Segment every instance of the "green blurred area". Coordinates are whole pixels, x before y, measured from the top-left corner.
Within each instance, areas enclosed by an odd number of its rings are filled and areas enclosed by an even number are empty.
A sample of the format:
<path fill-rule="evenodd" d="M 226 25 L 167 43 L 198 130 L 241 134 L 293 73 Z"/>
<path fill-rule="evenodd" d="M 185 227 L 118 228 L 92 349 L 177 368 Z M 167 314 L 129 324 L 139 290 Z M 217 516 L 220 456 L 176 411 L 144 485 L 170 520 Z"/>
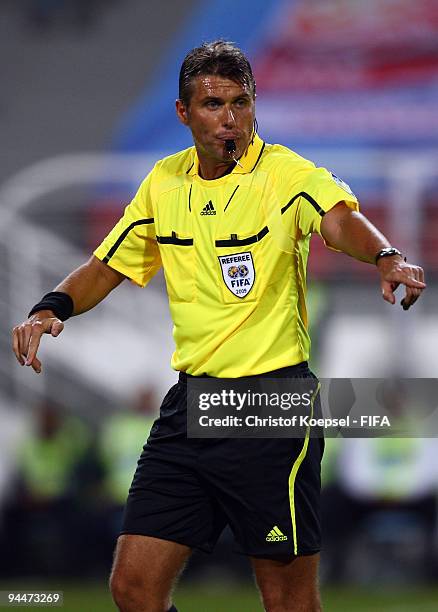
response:
<path fill-rule="evenodd" d="M 384 612 L 405 612 L 417 610 L 424 612 L 433 612 L 437 610 L 438 588 L 426 588 L 381 590 L 374 588 L 323 588 L 323 612 L 341 612 L 352 609 L 356 612 L 373 612 L 378 609 Z M 236 586 L 215 584 L 210 586 L 205 584 L 200 586 L 181 585 L 177 590 L 174 600 L 179 612 L 261 612 L 262 608 L 255 589 L 252 585 Z M 64 612 L 108 612 L 116 609 L 104 584 L 76 585 L 63 586 L 59 585 L 44 586 L 9 584 L 0 586 L 0 590 L 17 589 L 63 590 L 64 594 L 64 604 L 61 608 L 39 607 L 45 610 L 58 609 Z"/>

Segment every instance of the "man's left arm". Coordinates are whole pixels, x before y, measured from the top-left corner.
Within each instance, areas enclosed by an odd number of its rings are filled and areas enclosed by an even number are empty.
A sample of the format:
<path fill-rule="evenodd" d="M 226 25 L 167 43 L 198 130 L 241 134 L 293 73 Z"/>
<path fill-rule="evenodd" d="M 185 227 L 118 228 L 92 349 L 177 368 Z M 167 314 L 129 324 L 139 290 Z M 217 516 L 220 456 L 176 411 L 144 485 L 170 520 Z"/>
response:
<path fill-rule="evenodd" d="M 376 264 L 376 255 L 383 249 L 391 246 L 385 236 L 365 217 L 360 213 L 351 209 L 346 203 L 340 202 L 326 213 L 321 221 L 320 231 L 327 244 L 361 261 Z M 406 289 L 401 304 L 405 310 L 412 306 L 426 287 L 424 280 L 424 272 L 421 267 L 407 263 L 398 255 L 379 257 L 376 265 L 380 275 L 382 297 L 393 305 L 396 300 L 394 292 L 401 283 Z"/>

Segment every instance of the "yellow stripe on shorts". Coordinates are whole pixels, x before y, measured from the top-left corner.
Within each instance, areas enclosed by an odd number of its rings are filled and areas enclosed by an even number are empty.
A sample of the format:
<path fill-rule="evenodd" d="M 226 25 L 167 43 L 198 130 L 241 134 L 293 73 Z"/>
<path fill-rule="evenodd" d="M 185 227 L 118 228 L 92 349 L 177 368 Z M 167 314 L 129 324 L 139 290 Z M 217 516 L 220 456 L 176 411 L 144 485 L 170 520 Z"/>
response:
<path fill-rule="evenodd" d="M 295 480 L 300 466 L 304 459 L 307 452 L 310 434 L 310 425 L 306 428 L 306 433 L 302 449 L 292 467 L 289 477 L 289 491 L 290 507 L 292 523 L 293 540 L 294 548 L 294 555 L 298 555 L 298 544 L 296 530 L 295 502 L 294 495 Z M 313 408 L 314 402 L 320 390 L 320 383 L 318 382 L 316 391 L 313 395 L 311 402 L 311 409 L 310 418 L 313 418 Z"/>

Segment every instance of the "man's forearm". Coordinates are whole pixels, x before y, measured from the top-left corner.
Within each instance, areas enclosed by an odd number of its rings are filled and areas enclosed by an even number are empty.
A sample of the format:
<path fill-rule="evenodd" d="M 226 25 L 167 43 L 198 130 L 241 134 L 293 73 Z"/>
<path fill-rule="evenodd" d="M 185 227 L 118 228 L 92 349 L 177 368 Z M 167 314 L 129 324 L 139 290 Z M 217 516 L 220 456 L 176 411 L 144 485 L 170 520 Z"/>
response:
<path fill-rule="evenodd" d="M 401 283 L 405 286 L 405 295 L 401 302 L 402 307 L 406 310 L 414 304 L 426 286 L 424 282 L 424 272 L 421 267 L 405 262 L 399 254 L 379 258 L 376 263 L 376 257 L 380 250 L 391 246 L 385 236 L 369 221 L 363 215 L 348 208 L 345 203 L 341 202 L 324 215 L 321 224 L 321 233 L 328 245 L 332 246 L 357 259 L 372 264 L 377 263 L 377 268 L 380 275 L 380 281 L 383 298 L 392 304 L 396 303 L 394 292 Z"/>
<path fill-rule="evenodd" d="M 350 210 L 345 204 L 341 203 L 336 206 L 325 215 L 321 224 L 321 232 L 328 245 L 340 250 L 349 255 L 361 261 L 374 264 L 377 253 L 382 249 L 391 246 L 386 237 L 365 217 L 360 213 Z"/>
<path fill-rule="evenodd" d="M 73 302 L 73 314 L 80 314 L 92 308 L 108 295 L 111 290 L 118 286 L 125 276 L 109 267 L 92 255 L 89 261 L 75 270 L 54 289 L 56 291 L 68 294 Z M 70 312 L 60 321 L 61 313 L 56 314 L 56 304 L 53 299 L 67 296 L 49 296 L 32 309 L 34 313 L 25 321 L 13 328 L 13 349 L 18 362 L 22 365 L 31 366 L 36 373 L 41 373 L 41 363 L 37 356 L 41 337 L 45 333 L 57 337 L 65 327 L 62 321 L 70 315 Z M 71 303 L 68 299 L 69 304 L 68 311 L 71 307 Z"/>
<path fill-rule="evenodd" d="M 73 315 L 77 315 L 85 312 L 91 309 L 101 301 L 116 287 L 123 281 L 126 277 L 99 260 L 93 256 L 87 262 L 75 270 L 64 279 L 54 290 L 66 293 L 72 298 L 74 306 Z"/>

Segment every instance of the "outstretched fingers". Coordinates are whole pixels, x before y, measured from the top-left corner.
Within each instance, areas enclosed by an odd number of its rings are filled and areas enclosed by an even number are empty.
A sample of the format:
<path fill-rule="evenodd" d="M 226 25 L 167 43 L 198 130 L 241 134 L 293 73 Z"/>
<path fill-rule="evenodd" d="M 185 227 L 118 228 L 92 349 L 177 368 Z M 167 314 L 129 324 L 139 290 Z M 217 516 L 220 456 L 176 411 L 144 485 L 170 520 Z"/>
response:
<path fill-rule="evenodd" d="M 424 273 L 423 269 L 417 266 L 407 265 L 401 269 L 391 270 L 387 273 L 382 275 L 381 288 L 382 286 L 382 297 L 391 304 L 395 304 L 395 297 L 394 292 L 400 284 L 405 285 L 405 295 L 401 302 L 403 309 L 408 310 L 417 300 L 421 295 L 426 286 L 424 279 Z"/>
<path fill-rule="evenodd" d="M 424 282 L 424 272 L 421 268 L 417 267 L 413 267 L 411 271 L 411 275 L 405 283 L 405 297 L 401 300 L 401 304 L 404 310 L 408 310 L 418 299 L 426 286 Z"/>
<path fill-rule="evenodd" d="M 24 365 L 30 366 L 33 362 L 36 357 L 37 351 L 38 351 L 42 335 L 45 331 L 45 327 L 44 323 L 40 321 L 37 321 L 32 324 L 27 353 L 27 357 Z"/>
<path fill-rule="evenodd" d="M 392 304 L 394 304 L 396 300 L 394 293 L 395 289 L 396 290 L 399 285 L 399 283 L 392 282 L 386 281 L 383 280 L 381 284 L 382 292 L 382 296 L 384 300 Z"/>
<path fill-rule="evenodd" d="M 13 328 L 12 337 L 12 345 L 13 351 L 18 362 L 19 362 L 23 367 L 25 362 L 23 356 L 22 351 L 20 347 L 20 333 L 18 327 L 19 326 L 17 326 Z"/>
<path fill-rule="evenodd" d="M 45 333 L 51 333 L 55 338 L 62 332 L 64 325 L 58 318 L 50 317 L 42 320 L 36 319 L 32 320 L 32 318 L 13 328 L 12 337 L 12 343 L 13 351 L 18 362 L 22 365 L 31 366 L 36 373 L 41 373 L 41 362 L 37 357 L 42 335 Z"/>

